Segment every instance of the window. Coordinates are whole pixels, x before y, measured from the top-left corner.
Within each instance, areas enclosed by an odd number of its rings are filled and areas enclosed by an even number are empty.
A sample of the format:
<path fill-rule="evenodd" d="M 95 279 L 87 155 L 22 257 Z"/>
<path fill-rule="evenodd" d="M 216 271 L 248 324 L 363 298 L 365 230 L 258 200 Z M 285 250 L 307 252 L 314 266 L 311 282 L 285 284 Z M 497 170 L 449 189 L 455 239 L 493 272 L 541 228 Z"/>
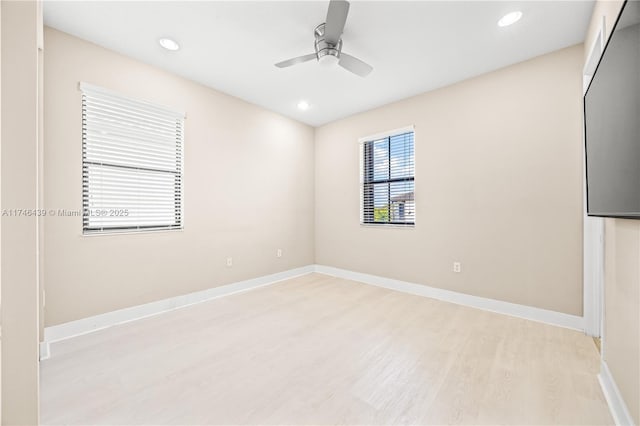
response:
<path fill-rule="evenodd" d="M 362 198 L 361 211 L 361 223 L 370 224 L 415 225 L 414 176 L 415 172 L 414 159 L 414 131 L 410 130 L 394 134 L 390 136 L 365 140 L 361 145 L 361 158 L 362 162 L 361 173 L 361 194 Z"/>
<path fill-rule="evenodd" d="M 81 83 L 82 98 L 83 204 L 83 233 L 87 234 L 108 232 L 177 229 L 182 229 L 182 180 L 184 115 L 150 103 L 129 99 L 97 87 Z"/>

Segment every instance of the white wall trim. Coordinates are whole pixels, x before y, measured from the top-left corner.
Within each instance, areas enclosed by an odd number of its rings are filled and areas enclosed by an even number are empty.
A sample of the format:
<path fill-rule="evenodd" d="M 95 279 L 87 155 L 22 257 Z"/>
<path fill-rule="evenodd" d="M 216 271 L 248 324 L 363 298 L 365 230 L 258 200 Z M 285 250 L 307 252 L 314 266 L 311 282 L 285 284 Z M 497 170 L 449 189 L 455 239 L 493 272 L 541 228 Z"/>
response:
<path fill-rule="evenodd" d="M 608 405 L 615 423 L 617 426 L 635 426 L 634 422 L 611 373 L 605 361 L 601 361 L 601 370 L 598 378 Z"/>
<path fill-rule="evenodd" d="M 363 144 L 363 143 L 401 134 L 415 131 L 415 125 L 411 124 L 403 127 L 385 131 L 370 135 L 362 137 L 358 139 L 359 144 Z"/>
<path fill-rule="evenodd" d="M 583 95 L 585 94 L 594 74 L 607 42 L 606 37 L 606 20 L 605 16 L 601 16 L 600 26 L 593 41 L 583 68 Z"/>
<path fill-rule="evenodd" d="M 377 276 L 321 265 L 316 265 L 315 272 L 356 281 L 380 287 L 435 299 L 488 311 L 535 321 L 580 331 L 584 331 L 584 322 L 583 317 L 502 301 L 480 297 L 403 281 Z"/>
<path fill-rule="evenodd" d="M 583 219 L 583 306 L 585 322 L 585 332 L 589 335 L 595 337 L 603 337 L 603 318 L 604 296 L 604 234 L 605 230 L 603 218 L 586 216 L 586 210 Z"/>
<path fill-rule="evenodd" d="M 493 312 L 577 330 L 584 331 L 584 319 L 578 316 L 507 302 L 475 296 L 403 281 L 321 265 L 310 265 L 303 267 L 205 290 L 106 313 L 45 328 L 43 341 L 40 346 L 40 360 L 51 357 L 50 343 L 56 342 L 155 315 L 229 295 L 261 287 L 285 280 L 315 272 L 415 295 L 426 297 Z"/>
<path fill-rule="evenodd" d="M 45 360 L 49 358 L 50 358 L 50 347 L 48 343 L 49 342 L 40 342 L 39 347 L 39 359 L 41 360 Z"/>
<path fill-rule="evenodd" d="M 587 196 L 585 139 L 586 135 L 583 133 L 582 153 L 583 163 L 583 299 L 583 313 L 585 320 L 585 332 L 591 336 L 603 338 L 604 275 L 604 219 L 599 217 L 588 217 L 587 212 Z M 593 76 L 606 44 L 605 17 L 601 19 L 600 27 L 590 49 L 583 71 L 583 94 L 585 94 Z"/>
<path fill-rule="evenodd" d="M 256 278 L 221 286 L 145 304 L 122 309 L 45 328 L 44 333 L 44 340 L 41 344 L 40 353 L 40 360 L 47 359 L 50 355 L 49 344 L 58 341 L 78 336 L 132 321 L 140 319 L 229 295 L 269 285 L 281 281 L 314 272 L 314 265 L 306 266 Z"/>

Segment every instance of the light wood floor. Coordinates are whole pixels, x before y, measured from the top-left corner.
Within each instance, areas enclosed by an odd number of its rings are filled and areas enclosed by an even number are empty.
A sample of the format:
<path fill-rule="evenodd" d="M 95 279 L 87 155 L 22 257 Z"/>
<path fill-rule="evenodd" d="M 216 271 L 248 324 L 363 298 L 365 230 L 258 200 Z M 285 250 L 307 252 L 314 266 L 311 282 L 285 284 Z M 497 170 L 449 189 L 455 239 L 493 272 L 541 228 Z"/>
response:
<path fill-rule="evenodd" d="M 267 287 L 227 297 L 54 344 L 52 358 L 41 363 L 41 419 L 44 424 L 540 424 L 613 424 L 596 377 L 599 366 L 598 354 L 592 340 L 581 333 L 317 274 L 311 274 Z"/>

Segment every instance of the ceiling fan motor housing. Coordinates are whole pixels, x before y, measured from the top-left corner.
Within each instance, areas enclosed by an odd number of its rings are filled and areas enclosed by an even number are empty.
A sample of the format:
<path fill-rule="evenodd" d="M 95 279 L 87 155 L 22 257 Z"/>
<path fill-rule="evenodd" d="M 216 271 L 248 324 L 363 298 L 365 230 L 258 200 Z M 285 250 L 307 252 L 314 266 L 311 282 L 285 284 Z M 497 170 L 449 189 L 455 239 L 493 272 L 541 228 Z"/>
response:
<path fill-rule="evenodd" d="M 333 56 L 339 59 L 340 55 L 342 46 L 342 39 L 339 39 L 337 44 L 332 44 L 326 41 L 324 36 L 325 34 L 325 23 L 322 23 L 315 28 L 314 33 L 315 41 L 314 45 L 317 58 L 319 60 L 324 56 Z"/>

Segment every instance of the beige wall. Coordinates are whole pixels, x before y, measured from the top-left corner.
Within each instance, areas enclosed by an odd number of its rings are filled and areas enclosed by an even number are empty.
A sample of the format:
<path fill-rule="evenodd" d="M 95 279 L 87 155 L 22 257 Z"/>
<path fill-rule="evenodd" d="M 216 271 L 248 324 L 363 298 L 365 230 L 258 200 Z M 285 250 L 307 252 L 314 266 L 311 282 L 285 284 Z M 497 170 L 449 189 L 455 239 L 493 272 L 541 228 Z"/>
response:
<path fill-rule="evenodd" d="M 614 219 L 607 219 L 605 223 L 605 297 L 603 351 L 604 359 L 636 424 L 640 424 L 640 225 L 637 221 Z"/>
<path fill-rule="evenodd" d="M 450 86 L 326 125 L 316 130 L 316 263 L 408 281 L 475 295 L 577 315 L 582 315 L 582 162 L 581 75 L 583 47 L 578 45 Z M 359 138 L 411 124 L 415 125 L 416 177 L 416 228 L 409 229 L 362 227 L 359 223 Z M 453 261 L 462 262 L 462 273 L 452 273 Z"/>
<path fill-rule="evenodd" d="M 605 219 L 605 294 L 603 350 L 604 358 L 636 424 L 640 424 L 640 221 L 617 219 Z M 598 1 L 595 5 L 587 37 L 589 50 L 604 18 L 607 38 L 609 36 L 623 3 L 622 1 Z M 590 51 L 585 50 L 585 62 Z"/>
<path fill-rule="evenodd" d="M 1 139 L 1 206 L 4 212 L 14 209 L 34 209 L 38 207 L 37 196 L 39 117 L 39 101 L 38 84 L 41 54 L 38 50 L 37 39 L 39 27 L 38 4 L 32 1 L 14 2 L 3 1 L 1 21 L 2 90 L 1 103 L 2 122 Z M 2 320 L 1 377 L 2 385 L 1 406 L 2 424 L 19 424 L 32 425 L 38 423 L 38 352 L 39 308 L 37 262 L 37 220 L 35 216 L 17 215 L 3 215 L 1 222 L 1 264 Z"/>
<path fill-rule="evenodd" d="M 184 231 L 83 237 L 80 218 L 47 217 L 45 227 L 46 325 L 50 326 L 114 310 L 311 264 L 314 260 L 313 233 L 314 219 L 313 128 L 52 29 L 45 28 L 45 204 L 48 209 L 81 209 L 81 97 L 77 82 L 85 81 L 137 98 L 149 100 L 186 112 L 184 188 Z M 226 256 L 233 256 L 233 268 L 226 268 Z M 277 248 L 283 248 L 283 258 L 276 259 Z"/>

